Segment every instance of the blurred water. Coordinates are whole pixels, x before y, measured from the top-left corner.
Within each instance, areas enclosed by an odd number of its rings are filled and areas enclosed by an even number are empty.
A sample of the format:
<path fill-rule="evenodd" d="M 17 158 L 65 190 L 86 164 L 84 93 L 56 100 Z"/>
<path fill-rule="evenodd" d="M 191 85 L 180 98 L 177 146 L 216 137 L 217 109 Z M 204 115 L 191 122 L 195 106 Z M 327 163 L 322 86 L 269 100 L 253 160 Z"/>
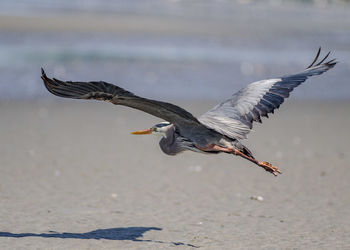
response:
<path fill-rule="evenodd" d="M 117 0 L 113 1 L 109 0 L 52 0 L 48 1 L 42 0 L 2 0 L 0 3 L 0 13 L 13 15 L 16 14 L 35 14 L 46 11 L 55 12 L 98 12 L 127 13 L 150 14 L 157 14 L 183 16 L 222 16 L 231 16 L 234 12 L 236 5 L 252 5 L 275 6 L 286 5 L 293 6 L 297 4 L 307 4 L 317 7 L 326 8 L 333 5 L 345 6 L 349 4 L 349 0 L 204 0 L 198 1 L 176 0 L 124 0 Z"/>
<path fill-rule="evenodd" d="M 323 8 L 301 5 L 292 6 L 246 5 L 217 1 L 198 4 L 188 4 L 176 1 L 150 1 L 148 5 L 143 1 L 33 1 L 12 1 L 2 0 L 0 4 L 0 15 L 8 17 L 9 23 L 0 25 L 0 99 L 48 97 L 40 79 L 40 67 L 44 67 L 48 75 L 67 80 L 103 80 L 118 84 L 139 94 L 154 98 L 194 98 L 217 99 L 225 98 L 241 87 L 253 81 L 283 75 L 301 70 L 311 62 L 319 45 L 323 46 L 326 50 L 331 50 L 340 63 L 335 69 L 320 77 L 317 77 L 296 90 L 293 96 L 300 98 L 311 98 L 346 99 L 350 98 L 349 72 L 350 66 L 350 19 L 346 14 L 349 9 L 336 7 Z M 150 16 L 154 23 L 142 26 L 137 31 L 127 22 L 119 28 L 112 29 L 94 28 L 97 23 L 104 23 L 98 17 L 110 16 L 112 21 L 124 20 L 149 22 Z M 91 23 L 69 27 L 57 28 L 58 23 L 51 21 L 51 15 L 57 18 L 65 18 L 67 13 L 72 22 L 79 21 L 79 15 L 91 15 Z M 48 21 L 47 27 L 26 26 L 26 22 L 19 17 L 29 17 L 34 18 L 41 17 L 38 23 Z M 160 26 L 164 20 L 165 26 Z"/>

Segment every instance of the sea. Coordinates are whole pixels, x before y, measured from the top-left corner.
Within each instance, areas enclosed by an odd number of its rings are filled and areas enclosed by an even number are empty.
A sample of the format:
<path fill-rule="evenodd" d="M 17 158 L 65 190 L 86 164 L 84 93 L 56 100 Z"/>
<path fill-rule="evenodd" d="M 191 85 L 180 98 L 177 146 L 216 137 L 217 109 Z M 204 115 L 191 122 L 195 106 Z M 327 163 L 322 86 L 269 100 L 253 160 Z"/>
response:
<path fill-rule="evenodd" d="M 310 64 L 321 45 L 323 56 L 331 50 L 330 59 L 336 58 L 338 65 L 324 75 L 314 77 L 295 90 L 291 98 L 306 100 L 315 99 L 346 100 L 350 98 L 350 4 L 342 1 L 226 1 L 222 0 L 208 1 L 182 1 L 178 0 L 150 1 L 139 0 L 127 1 L 92 0 L 0 0 L 0 100 L 55 98 L 45 88 L 40 78 L 40 67 L 44 68 L 48 76 L 64 80 L 81 81 L 92 81 L 101 80 L 116 84 L 142 96 L 163 100 L 184 99 L 221 100 L 230 97 L 233 93 L 251 82 L 300 72 Z"/>

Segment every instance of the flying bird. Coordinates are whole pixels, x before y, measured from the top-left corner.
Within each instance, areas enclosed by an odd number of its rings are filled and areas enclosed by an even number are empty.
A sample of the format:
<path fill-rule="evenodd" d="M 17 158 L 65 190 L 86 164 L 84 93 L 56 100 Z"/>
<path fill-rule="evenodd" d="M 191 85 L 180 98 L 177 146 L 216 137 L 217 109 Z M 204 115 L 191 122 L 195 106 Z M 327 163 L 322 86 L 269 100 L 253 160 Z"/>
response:
<path fill-rule="evenodd" d="M 298 73 L 261 81 L 253 82 L 232 95 L 229 99 L 222 102 L 198 118 L 194 117 L 191 113 L 180 107 L 170 103 L 148 99 L 136 95 L 118 86 L 102 81 L 81 82 L 63 81 L 47 77 L 43 69 L 41 77 L 48 91 L 57 96 L 76 99 L 91 99 L 107 101 L 117 105 L 122 105 L 143 111 L 164 120 L 164 121 L 148 129 L 132 132 L 133 135 L 161 133 L 162 137 L 159 143 L 161 149 L 165 154 L 174 155 L 186 150 L 210 154 L 222 152 L 242 157 L 256 164 L 276 176 L 282 172 L 268 162 L 256 160 L 251 151 L 240 142 L 251 130 L 254 122 L 261 122 L 261 117 L 266 117 L 281 105 L 293 89 L 302 83 L 309 77 L 322 74 L 337 65 L 335 59 L 325 62 L 330 52 L 321 60 L 317 62 L 321 51 L 320 47 L 312 63 L 304 70 Z"/>

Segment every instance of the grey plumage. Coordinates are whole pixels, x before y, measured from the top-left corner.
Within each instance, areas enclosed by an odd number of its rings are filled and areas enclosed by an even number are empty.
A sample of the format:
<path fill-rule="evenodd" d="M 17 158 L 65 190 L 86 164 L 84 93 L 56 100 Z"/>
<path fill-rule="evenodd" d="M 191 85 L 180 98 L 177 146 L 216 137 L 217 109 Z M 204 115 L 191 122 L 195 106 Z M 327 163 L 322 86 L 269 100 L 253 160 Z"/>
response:
<path fill-rule="evenodd" d="M 289 97 L 289 93 L 296 87 L 305 81 L 308 77 L 321 74 L 335 66 L 336 62 L 333 60 L 323 64 L 320 63 L 313 67 L 320 53 L 320 48 L 313 63 L 305 70 L 299 73 L 285 76 L 279 78 L 264 80 L 252 83 L 237 92 L 229 99 L 222 102 L 206 113 L 199 117 L 199 121 L 206 126 L 214 130 L 231 138 L 242 139 L 246 138 L 246 135 L 251 131 L 254 121 L 261 123 L 261 116 L 268 117 L 268 113 L 274 113 L 274 110 L 279 108 L 284 101 L 284 99 Z M 329 53 L 325 57 L 321 62 L 322 62 L 328 57 Z"/>
<path fill-rule="evenodd" d="M 102 81 L 82 82 L 62 81 L 54 78 L 52 79 L 48 78 L 43 69 L 41 69 L 42 73 L 42 78 L 48 91 L 55 95 L 66 98 L 81 99 L 91 99 L 107 101 L 117 105 L 123 105 L 138 109 L 150 114 L 161 118 L 172 123 L 177 124 L 184 122 L 188 123 L 189 122 L 198 123 L 198 120 L 191 114 L 185 110 L 175 105 L 166 102 L 156 101 L 140 97 L 118 86 Z"/>
<path fill-rule="evenodd" d="M 164 133 L 166 133 L 164 135 L 159 142 L 159 145 L 162 151 L 166 154 L 171 155 L 175 155 L 182 152 L 186 150 L 190 150 L 195 152 L 206 153 L 213 153 L 211 152 L 206 152 L 199 149 L 198 149 L 192 141 L 180 135 L 178 131 L 176 131 L 176 127 L 172 124 L 169 124 L 169 125 L 165 127 Z M 218 152 L 213 152 L 216 153 Z"/>
<path fill-rule="evenodd" d="M 329 55 L 329 53 L 316 65 L 321 49 L 319 49 L 316 57 L 307 69 L 299 73 L 252 83 L 237 92 L 230 98 L 222 102 L 201 116 L 197 119 L 189 112 L 173 104 L 140 97 L 118 86 L 104 82 L 74 82 L 48 78 L 43 69 L 41 76 L 48 91 L 55 95 L 66 98 L 103 100 L 118 105 L 122 105 L 141 110 L 152 115 L 162 118 L 169 123 L 153 127 L 147 132 L 162 132 L 164 135 L 160 142 L 160 146 L 163 152 L 170 155 L 174 155 L 185 150 L 191 150 L 196 152 L 211 153 L 225 152 L 241 156 L 262 167 L 273 174 L 280 173 L 278 169 L 266 162 L 258 162 L 253 156 L 249 149 L 238 141 L 245 138 L 252 128 L 254 121 L 261 122 L 261 116 L 266 117 L 281 105 L 293 89 L 305 81 L 308 77 L 321 74 L 335 66 L 336 62 L 333 60 L 323 63 Z"/>

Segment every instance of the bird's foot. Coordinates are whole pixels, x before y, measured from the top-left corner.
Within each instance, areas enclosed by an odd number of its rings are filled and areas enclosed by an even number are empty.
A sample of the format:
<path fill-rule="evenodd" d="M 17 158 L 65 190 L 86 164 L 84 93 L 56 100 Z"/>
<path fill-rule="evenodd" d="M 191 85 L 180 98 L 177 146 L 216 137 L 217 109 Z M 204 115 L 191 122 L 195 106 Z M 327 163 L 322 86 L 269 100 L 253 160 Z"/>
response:
<path fill-rule="evenodd" d="M 275 167 L 270 164 L 269 162 L 260 161 L 259 160 L 258 165 L 263 168 L 267 171 L 271 173 L 276 176 L 279 174 L 281 174 L 280 170 L 279 170 Z"/>

